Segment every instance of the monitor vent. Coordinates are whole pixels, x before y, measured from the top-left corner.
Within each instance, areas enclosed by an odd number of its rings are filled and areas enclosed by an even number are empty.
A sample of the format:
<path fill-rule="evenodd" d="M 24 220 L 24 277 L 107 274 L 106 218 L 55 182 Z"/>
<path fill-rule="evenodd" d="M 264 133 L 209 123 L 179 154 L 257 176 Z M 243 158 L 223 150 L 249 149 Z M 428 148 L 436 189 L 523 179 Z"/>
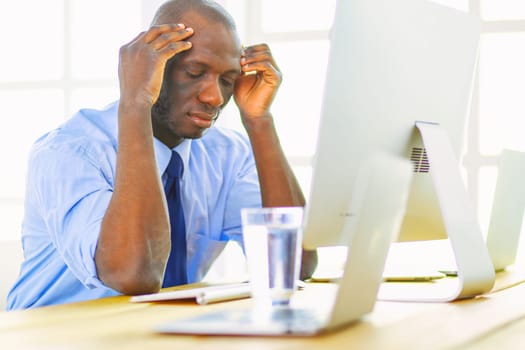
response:
<path fill-rule="evenodd" d="M 426 150 L 425 148 L 415 147 L 416 148 L 412 148 L 411 156 L 410 158 L 414 168 L 414 172 L 417 173 L 428 173 L 430 170 L 430 166 Z"/>

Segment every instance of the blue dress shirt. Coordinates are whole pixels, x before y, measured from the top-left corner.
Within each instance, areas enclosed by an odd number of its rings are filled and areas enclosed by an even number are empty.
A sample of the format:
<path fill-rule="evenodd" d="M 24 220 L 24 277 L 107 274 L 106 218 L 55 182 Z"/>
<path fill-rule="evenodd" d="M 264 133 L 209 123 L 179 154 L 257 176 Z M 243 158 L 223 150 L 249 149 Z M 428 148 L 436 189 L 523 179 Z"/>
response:
<path fill-rule="evenodd" d="M 25 210 L 22 227 L 22 243 L 25 257 L 19 277 L 8 295 L 8 310 L 87 300 L 120 294 L 101 283 L 97 275 L 94 259 L 101 223 L 113 192 L 116 166 L 117 144 L 117 123 L 118 101 L 101 111 L 85 109 L 80 111 L 60 127 L 37 140 L 30 154 L 26 187 Z M 186 227 L 188 283 L 200 281 L 230 239 L 242 243 L 240 209 L 244 207 L 261 207 L 260 189 L 251 146 L 246 136 L 232 130 L 212 127 L 201 139 L 186 140 L 174 148 L 182 157 L 185 169 L 181 183 L 183 205 Z M 155 138 L 154 145 L 159 174 L 164 174 L 171 155 L 171 150 Z"/>

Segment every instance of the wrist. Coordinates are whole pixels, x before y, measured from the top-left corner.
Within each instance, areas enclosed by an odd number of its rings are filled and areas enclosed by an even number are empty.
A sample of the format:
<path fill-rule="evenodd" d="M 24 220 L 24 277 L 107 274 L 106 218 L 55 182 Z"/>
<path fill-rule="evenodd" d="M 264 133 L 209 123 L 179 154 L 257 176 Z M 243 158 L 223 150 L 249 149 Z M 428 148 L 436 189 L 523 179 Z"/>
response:
<path fill-rule="evenodd" d="M 242 115 L 242 122 L 244 127 L 248 133 L 253 132 L 262 131 L 270 129 L 273 130 L 274 126 L 273 118 L 272 114 L 268 112 L 267 114 L 260 116 L 255 117 L 251 116 Z"/>
<path fill-rule="evenodd" d="M 153 104 L 151 102 L 139 99 L 120 98 L 119 103 L 119 111 L 124 112 L 144 113 L 145 114 L 150 115 Z"/>

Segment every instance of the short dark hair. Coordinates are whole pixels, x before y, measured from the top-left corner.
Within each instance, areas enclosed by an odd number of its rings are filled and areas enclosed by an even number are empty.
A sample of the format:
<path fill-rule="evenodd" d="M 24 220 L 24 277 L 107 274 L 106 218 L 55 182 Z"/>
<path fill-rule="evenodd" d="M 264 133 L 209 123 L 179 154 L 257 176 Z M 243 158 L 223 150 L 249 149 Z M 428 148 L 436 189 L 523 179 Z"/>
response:
<path fill-rule="evenodd" d="M 186 13 L 191 12 L 196 12 L 211 20 L 224 24 L 232 30 L 236 32 L 236 25 L 232 16 L 220 4 L 215 1 L 209 0 L 169 0 L 162 4 L 157 11 L 152 21 L 152 24 L 162 24 L 179 22 Z"/>

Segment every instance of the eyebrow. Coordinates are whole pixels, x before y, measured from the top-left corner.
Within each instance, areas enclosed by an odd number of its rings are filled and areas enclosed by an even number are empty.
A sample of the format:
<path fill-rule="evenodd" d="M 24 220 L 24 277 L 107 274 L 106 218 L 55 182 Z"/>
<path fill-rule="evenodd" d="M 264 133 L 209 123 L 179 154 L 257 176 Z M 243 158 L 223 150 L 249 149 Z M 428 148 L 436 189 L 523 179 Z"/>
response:
<path fill-rule="evenodd" d="M 210 65 L 204 62 L 199 61 L 194 59 L 190 59 L 190 60 L 181 63 L 185 66 L 194 66 L 199 68 L 208 69 L 210 68 Z M 234 68 L 228 70 L 221 73 L 221 75 L 227 75 L 231 74 L 240 75 L 241 71 L 240 66 L 238 70 Z"/>

